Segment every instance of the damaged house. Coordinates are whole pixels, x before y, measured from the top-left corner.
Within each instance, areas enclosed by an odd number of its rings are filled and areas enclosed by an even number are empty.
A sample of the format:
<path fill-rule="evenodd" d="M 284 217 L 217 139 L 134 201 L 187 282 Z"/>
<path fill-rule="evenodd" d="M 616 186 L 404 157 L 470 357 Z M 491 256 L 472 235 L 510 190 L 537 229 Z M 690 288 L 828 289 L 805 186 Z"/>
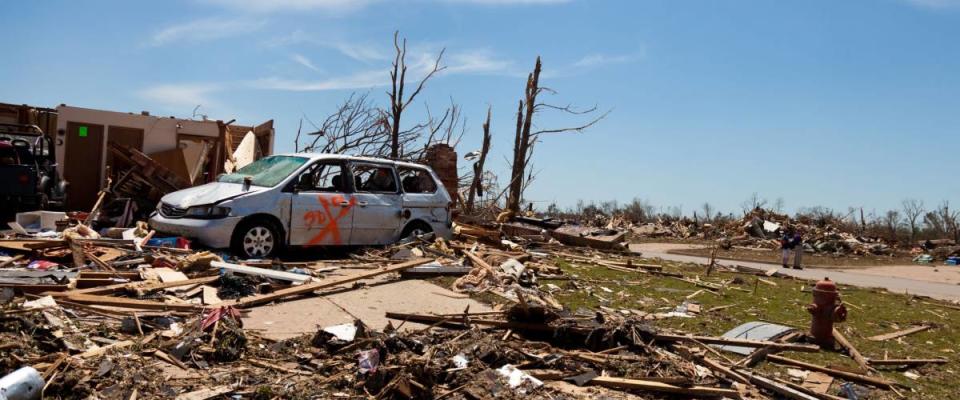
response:
<path fill-rule="evenodd" d="M 179 188 L 213 181 L 224 170 L 225 161 L 235 162 L 234 156 L 251 161 L 272 153 L 274 136 L 273 120 L 254 126 L 242 126 L 218 120 L 196 120 L 154 116 L 145 111 L 137 114 L 60 105 L 56 110 L 58 116 L 56 126 L 56 157 L 61 166 L 60 175 L 70 183 L 67 192 L 67 208 L 73 210 L 89 210 L 97 200 L 98 192 L 110 177 L 113 182 L 132 180 L 122 174 L 151 171 L 154 166 L 158 171 L 144 175 L 169 176 L 168 187 Z M 150 176 L 140 179 L 145 186 L 150 186 Z"/>

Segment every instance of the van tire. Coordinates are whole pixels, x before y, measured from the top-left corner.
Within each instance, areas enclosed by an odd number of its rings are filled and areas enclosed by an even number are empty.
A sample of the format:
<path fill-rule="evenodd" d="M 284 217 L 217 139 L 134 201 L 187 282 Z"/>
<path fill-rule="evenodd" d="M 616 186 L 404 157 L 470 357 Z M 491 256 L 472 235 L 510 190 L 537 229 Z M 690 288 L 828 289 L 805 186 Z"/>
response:
<path fill-rule="evenodd" d="M 283 246 L 283 238 L 280 230 L 274 222 L 269 219 L 260 217 L 255 217 L 241 222 L 234 231 L 231 240 L 231 249 L 234 254 L 249 259 L 253 258 L 268 259 L 278 254 Z"/>
<path fill-rule="evenodd" d="M 415 233 L 418 235 L 421 235 L 433 232 L 432 226 L 422 221 L 418 220 L 410 223 L 404 228 L 400 236 L 401 240 L 409 237 Z"/>

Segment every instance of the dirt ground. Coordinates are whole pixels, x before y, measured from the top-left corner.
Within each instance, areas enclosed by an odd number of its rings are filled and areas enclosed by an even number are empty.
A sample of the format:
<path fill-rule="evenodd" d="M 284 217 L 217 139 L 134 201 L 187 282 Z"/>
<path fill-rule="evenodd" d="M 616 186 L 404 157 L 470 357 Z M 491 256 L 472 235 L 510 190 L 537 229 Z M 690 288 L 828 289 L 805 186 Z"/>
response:
<path fill-rule="evenodd" d="M 320 327 L 351 323 L 356 319 L 360 319 L 371 329 L 382 330 L 388 324 L 385 312 L 450 314 L 463 312 L 468 306 L 470 312 L 482 312 L 491 311 L 490 306 L 424 280 L 411 280 L 391 281 L 387 277 L 370 281 L 369 286 L 356 290 L 351 290 L 320 297 L 314 297 L 253 308 L 243 319 L 245 329 L 256 331 L 266 338 L 280 340 L 294 337 L 307 333 L 314 333 Z M 364 272 L 364 270 L 342 270 L 341 274 L 326 279 L 337 279 Z M 426 325 L 406 322 L 401 329 L 421 329 Z"/>

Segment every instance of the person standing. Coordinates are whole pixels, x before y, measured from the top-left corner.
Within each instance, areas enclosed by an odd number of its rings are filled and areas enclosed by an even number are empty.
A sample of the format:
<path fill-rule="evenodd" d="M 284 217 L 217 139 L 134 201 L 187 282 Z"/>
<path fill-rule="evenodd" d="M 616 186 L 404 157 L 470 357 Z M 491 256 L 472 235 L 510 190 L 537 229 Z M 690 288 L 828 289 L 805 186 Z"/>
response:
<path fill-rule="evenodd" d="M 780 241 L 782 252 L 782 268 L 788 268 L 788 264 L 791 253 L 794 247 L 794 236 L 791 229 L 786 229 L 783 234 Z"/>
<path fill-rule="evenodd" d="M 791 245 L 794 251 L 794 269 L 802 269 L 801 259 L 804 250 L 802 233 L 798 229 L 794 234 L 791 240 Z M 784 255 L 784 264 L 786 264 L 787 259 Z"/>

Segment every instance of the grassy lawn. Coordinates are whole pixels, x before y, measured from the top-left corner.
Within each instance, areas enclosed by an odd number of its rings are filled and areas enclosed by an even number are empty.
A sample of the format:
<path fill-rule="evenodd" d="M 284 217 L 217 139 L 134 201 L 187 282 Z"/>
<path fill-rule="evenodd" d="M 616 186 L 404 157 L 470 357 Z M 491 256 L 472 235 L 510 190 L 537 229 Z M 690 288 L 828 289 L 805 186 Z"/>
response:
<path fill-rule="evenodd" d="M 848 268 L 891 265 L 909 265 L 914 264 L 909 256 L 889 256 L 867 255 L 863 256 L 819 254 L 804 253 L 802 260 L 804 265 L 811 266 L 838 266 Z M 756 250 L 733 248 L 729 250 L 719 250 L 717 257 L 721 259 L 769 263 L 777 265 L 783 263 L 780 249 L 764 249 Z M 669 253 L 674 254 L 710 257 L 712 249 L 708 248 L 690 249 L 670 250 Z M 793 259 L 791 255 L 791 264 Z"/>
<path fill-rule="evenodd" d="M 880 369 L 882 376 L 910 387 L 899 390 L 908 398 L 933 399 L 960 398 L 960 383 L 955 372 L 960 358 L 960 332 L 952 323 L 960 318 L 960 311 L 923 303 L 919 300 L 875 290 L 841 286 L 841 292 L 849 311 L 848 321 L 839 325 L 840 330 L 866 358 L 948 358 L 949 364 L 916 367 L 910 370 L 921 376 L 915 381 L 903 375 L 904 370 Z M 701 279 L 716 282 L 736 280 L 718 295 L 705 292 L 699 294 L 692 300 L 701 304 L 703 312 L 694 318 L 672 318 L 653 321 L 653 325 L 704 335 L 718 335 L 740 324 L 751 321 L 762 320 L 803 328 L 809 326 L 810 316 L 804 308 L 812 299 L 809 282 L 778 278 L 766 278 L 777 286 L 756 281 L 754 275 L 722 273 L 706 277 L 702 266 L 663 262 L 665 270 L 682 272 L 689 277 L 700 275 Z M 556 264 L 562 268 L 567 276 L 580 278 L 576 281 L 540 280 L 542 290 L 549 282 L 561 288 L 552 294 L 567 307 L 595 309 L 602 306 L 618 310 L 638 310 L 650 313 L 670 311 L 689 295 L 700 289 L 692 284 L 672 278 L 617 271 L 598 266 L 577 264 L 557 259 Z M 839 353 L 823 351 L 819 353 L 784 352 L 780 355 L 826 366 L 835 366 L 855 370 L 859 367 L 851 358 Z M 884 342 L 868 341 L 866 337 L 895 331 L 922 322 L 936 323 L 939 328 Z M 786 367 L 770 363 L 761 363 L 756 367 L 763 371 L 777 372 L 786 380 Z M 892 399 L 899 398 L 891 391 L 876 390 L 870 398 Z M 708 309 L 726 305 L 734 306 L 707 314 Z M 728 357 L 735 360 L 740 356 L 728 352 Z"/>

